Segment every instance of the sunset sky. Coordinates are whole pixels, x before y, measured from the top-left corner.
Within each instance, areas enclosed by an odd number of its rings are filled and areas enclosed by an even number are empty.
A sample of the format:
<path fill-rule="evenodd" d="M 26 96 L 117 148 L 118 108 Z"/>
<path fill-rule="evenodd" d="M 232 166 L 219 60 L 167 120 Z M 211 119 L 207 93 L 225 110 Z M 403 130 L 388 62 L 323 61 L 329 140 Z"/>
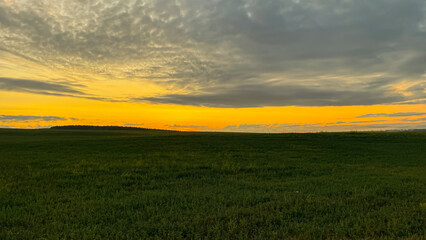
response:
<path fill-rule="evenodd" d="M 39 128 L 57 125 L 111 125 L 184 130 L 215 131 L 280 132 L 353 131 L 426 128 L 426 1 L 420 0 L 173 0 L 0 0 L 0 127 L 25 128 Z"/>

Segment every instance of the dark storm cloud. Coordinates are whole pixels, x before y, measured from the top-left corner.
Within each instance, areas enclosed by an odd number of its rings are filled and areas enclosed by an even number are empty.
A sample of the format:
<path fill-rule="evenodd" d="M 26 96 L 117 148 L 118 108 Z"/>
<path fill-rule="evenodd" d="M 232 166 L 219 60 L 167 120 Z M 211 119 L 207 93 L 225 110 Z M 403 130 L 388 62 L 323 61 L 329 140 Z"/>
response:
<path fill-rule="evenodd" d="M 39 121 L 50 121 L 48 122 L 63 121 L 68 119 L 66 118 L 55 116 L 39 116 L 21 115 L 0 115 L 0 122 L 20 122 Z"/>
<path fill-rule="evenodd" d="M 209 1 L 189 0 L 174 1 L 170 0 L 68 1 L 29 0 L 25 1 L 11 1 L 0 3 L 0 47 L 51 67 L 82 69 L 114 79 L 127 78 L 153 82 L 186 94 L 174 94 L 141 99 L 164 103 L 229 107 L 301 105 L 305 106 L 342 105 L 364 105 L 401 102 L 425 98 L 424 86 L 426 69 L 426 3 L 422 0 L 382 0 L 368 1 L 350 0 L 346 1 L 326 0 L 273 0 L 269 1 L 241 0 L 230 1 L 226 0 Z M 403 94 L 394 92 L 393 87 L 404 81 L 413 84 Z M 278 90 L 269 87 L 271 81 L 278 83 Z M 246 86 L 258 86 L 258 89 L 250 89 Z"/>
<path fill-rule="evenodd" d="M 367 114 L 355 117 L 357 118 L 361 118 L 376 117 L 398 117 L 415 116 L 419 116 L 426 115 L 426 112 L 400 112 L 396 113 L 383 113 Z"/>

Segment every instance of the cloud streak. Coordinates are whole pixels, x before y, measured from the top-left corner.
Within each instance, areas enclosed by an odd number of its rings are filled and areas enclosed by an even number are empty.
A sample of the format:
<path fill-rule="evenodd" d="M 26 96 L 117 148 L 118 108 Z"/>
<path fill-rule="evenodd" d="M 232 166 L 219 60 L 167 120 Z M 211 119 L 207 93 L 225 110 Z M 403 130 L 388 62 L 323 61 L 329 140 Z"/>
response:
<path fill-rule="evenodd" d="M 5 91 L 23 92 L 26 93 L 38 94 L 50 96 L 58 96 L 78 98 L 100 101 L 115 102 L 119 102 L 128 101 L 125 99 L 115 99 L 97 96 L 89 94 L 75 88 L 75 84 L 69 83 L 71 82 L 62 81 L 58 83 L 56 82 L 42 81 L 40 80 L 24 79 L 6 78 L 0 77 L 0 90 Z M 84 88 L 84 85 L 79 85 L 80 88 Z"/>
<path fill-rule="evenodd" d="M 302 124 L 298 123 L 292 124 L 251 124 L 229 125 L 223 128 L 215 129 L 201 129 L 201 131 L 234 132 L 268 133 L 275 133 L 298 132 L 320 132 L 324 131 L 329 132 L 362 131 L 380 131 L 392 129 L 393 130 L 423 129 L 426 128 L 426 122 L 420 122 L 418 123 L 399 123 L 395 124 L 391 123 L 381 123 L 359 124 L 343 124 L 328 126 L 324 126 L 317 124 Z"/>
<path fill-rule="evenodd" d="M 165 127 L 178 128 L 207 128 L 207 126 L 190 125 L 183 125 L 176 124 L 172 125 L 164 125 Z"/>
<path fill-rule="evenodd" d="M 0 122 L 6 123 L 19 122 L 29 122 L 36 121 L 34 122 L 43 121 L 52 122 L 70 120 L 78 120 L 75 118 L 67 118 L 55 116 L 41 116 L 21 115 L 0 115 Z"/>
<path fill-rule="evenodd" d="M 403 98 L 396 94 L 383 94 L 382 92 L 374 90 L 356 91 L 341 89 L 329 89 L 321 87 L 312 87 L 293 85 L 283 85 L 266 83 L 264 84 L 240 85 L 236 87 L 219 87 L 206 89 L 205 93 L 185 94 L 169 94 L 157 97 L 135 98 L 132 100 L 155 103 L 202 106 L 228 108 L 260 107 L 265 106 L 336 106 L 359 105 L 384 104 L 402 100 Z"/>
<path fill-rule="evenodd" d="M 84 93 L 66 84 L 51 83 L 43 81 L 38 80 L 20 79 L 8 78 L 4 78 L 0 77 L 0 90 L 10 91 L 25 92 L 50 95 L 55 95 L 55 94 L 59 95 L 64 94 L 64 95 L 73 94 L 84 94 Z"/>
<path fill-rule="evenodd" d="M 399 112 L 395 113 L 383 113 L 367 114 L 355 117 L 358 118 L 362 118 L 379 117 L 400 117 L 415 116 L 419 116 L 426 115 L 426 112 Z"/>

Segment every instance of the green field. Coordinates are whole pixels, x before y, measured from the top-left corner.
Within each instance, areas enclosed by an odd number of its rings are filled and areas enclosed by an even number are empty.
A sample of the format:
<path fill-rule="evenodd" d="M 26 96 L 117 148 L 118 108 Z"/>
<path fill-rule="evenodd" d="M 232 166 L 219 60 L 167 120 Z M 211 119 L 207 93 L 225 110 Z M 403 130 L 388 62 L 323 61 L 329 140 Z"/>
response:
<path fill-rule="evenodd" d="M 5 130 L 0 130 L 0 239 L 379 239 L 425 239 L 426 231 L 426 133 L 405 132 L 397 133 L 328 133 L 306 134 L 243 134 L 221 133 L 185 133 L 147 130 L 142 131 L 66 130 Z"/>

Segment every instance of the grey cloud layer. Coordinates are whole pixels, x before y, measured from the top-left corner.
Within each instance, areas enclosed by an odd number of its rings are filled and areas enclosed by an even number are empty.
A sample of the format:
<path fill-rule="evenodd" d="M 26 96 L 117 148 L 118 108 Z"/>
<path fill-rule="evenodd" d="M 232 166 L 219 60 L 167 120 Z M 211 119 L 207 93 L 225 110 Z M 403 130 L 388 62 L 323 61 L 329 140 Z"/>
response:
<path fill-rule="evenodd" d="M 284 0 L 258 1 L 254 0 L 216 1 L 183 0 L 177 1 L 165 0 L 82 1 L 72 0 L 66 1 L 28 0 L 12 4 L 0 3 L 0 47 L 53 67 L 61 68 L 68 67 L 83 69 L 115 79 L 128 78 L 154 82 L 184 93 L 150 97 L 138 96 L 134 99 L 159 103 L 169 103 L 218 107 L 244 107 L 301 105 L 305 106 L 385 104 L 425 98 L 426 48 L 426 3 L 422 0 L 390 0 L 358 1 L 310 0 L 302 1 Z M 412 83 L 404 95 L 395 91 L 392 86 L 403 81 Z"/>
<path fill-rule="evenodd" d="M 355 117 L 358 118 L 377 117 L 398 117 L 415 116 L 419 116 L 426 115 L 426 112 L 400 112 L 396 113 L 383 113 L 367 114 Z"/>
<path fill-rule="evenodd" d="M 418 123 L 401 123 L 393 124 L 385 123 L 357 124 L 348 124 L 328 126 L 320 126 L 316 124 L 270 124 L 272 125 L 264 124 L 252 124 L 230 125 L 220 129 L 201 129 L 201 131 L 209 131 L 232 132 L 243 132 L 266 133 L 273 133 L 296 132 L 317 132 L 328 131 L 332 132 L 349 131 L 382 131 L 388 129 L 398 130 L 417 129 L 422 129 L 426 128 L 426 122 L 422 122 Z"/>
<path fill-rule="evenodd" d="M 67 118 L 55 116 L 41 116 L 21 115 L 0 115 L 0 122 L 20 122 L 39 121 L 46 121 L 50 122 L 61 121 L 67 120 Z M 73 120 L 77 120 L 78 119 L 72 118 L 69 119 Z"/>
<path fill-rule="evenodd" d="M 65 84 L 51 83 L 38 80 L 21 79 L 5 78 L 0 77 L 0 90 L 26 92 L 42 94 L 53 95 L 60 95 L 84 94 L 80 91 L 75 89 L 70 86 Z"/>
<path fill-rule="evenodd" d="M 361 92 L 341 89 L 329 89 L 321 87 L 313 87 L 293 85 L 273 85 L 265 83 L 254 85 L 240 85 L 227 88 L 207 88 L 206 93 L 186 94 L 171 94 L 158 97 L 139 98 L 135 98 L 134 101 L 148 101 L 154 103 L 169 103 L 183 105 L 188 105 L 229 108 L 236 107 L 251 107 L 274 106 L 289 106 L 293 105 L 304 106 L 332 106 L 355 105 L 364 105 L 390 103 L 405 100 L 402 96 L 395 94 L 382 95 L 380 91 L 371 89 L 367 90 Z"/>
<path fill-rule="evenodd" d="M 164 125 L 165 127 L 180 128 L 206 128 L 207 126 L 190 125 L 183 125 L 176 124 L 172 125 Z"/>
<path fill-rule="evenodd" d="M 86 93 L 76 89 L 76 86 L 72 84 L 65 81 L 55 82 L 50 82 L 39 80 L 26 79 L 4 78 L 0 77 L 0 90 L 5 91 L 23 92 L 30 93 L 46 95 L 60 96 L 80 98 L 103 101 L 116 102 L 123 101 L 109 98 L 105 98 L 92 95 Z M 85 87 L 82 85 L 77 86 L 80 88 Z"/>

